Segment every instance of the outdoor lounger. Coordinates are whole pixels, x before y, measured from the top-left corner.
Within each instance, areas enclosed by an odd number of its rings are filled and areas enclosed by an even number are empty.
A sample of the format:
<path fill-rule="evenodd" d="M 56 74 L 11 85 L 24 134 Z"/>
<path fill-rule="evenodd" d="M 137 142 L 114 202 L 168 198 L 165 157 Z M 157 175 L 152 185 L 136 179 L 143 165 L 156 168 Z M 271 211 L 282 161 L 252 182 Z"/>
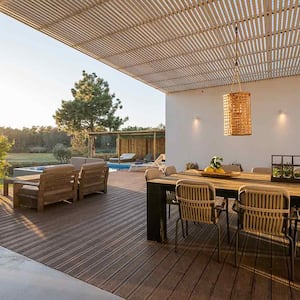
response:
<path fill-rule="evenodd" d="M 118 158 L 110 158 L 109 161 L 112 162 L 127 162 L 134 161 L 136 154 L 134 153 L 124 153 Z"/>

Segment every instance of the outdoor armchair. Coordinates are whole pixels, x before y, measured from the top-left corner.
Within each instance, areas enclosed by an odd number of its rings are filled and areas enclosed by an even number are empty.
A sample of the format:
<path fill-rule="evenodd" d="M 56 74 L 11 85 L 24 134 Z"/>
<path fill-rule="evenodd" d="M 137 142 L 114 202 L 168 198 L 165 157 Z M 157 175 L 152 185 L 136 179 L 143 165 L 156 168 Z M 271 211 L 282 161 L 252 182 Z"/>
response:
<path fill-rule="evenodd" d="M 101 162 L 97 162 L 93 163 L 87 163 L 82 165 L 80 170 L 78 182 L 79 200 L 82 200 L 84 197 L 86 195 L 99 192 L 106 193 L 107 191 L 107 185 L 109 170 L 109 168 Z"/>
<path fill-rule="evenodd" d="M 24 181 L 15 181 L 14 185 L 13 204 L 14 208 L 21 206 L 25 206 L 35 208 L 39 211 L 43 210 L 45 205 L 66 200 L 77 201 L 77 183 L 78 173 L 72 165 L 61 165 L 63 166 L 58 166 L 46 168 L 41 174 L 38 182 Z"/>
<path fill-rule="evenodd" d="M 294 278 L 294 243 L 293 239 L 290 235 L 290 198 L 289 194 L 285 189 L 278 187 L 247 185 L 243 185 L 239 190 L 238 199 L 235 204 L 234 209 L 238 214 L 238 218 L 235 253 L 235 264 L 237 267 L 237 260 L 239 240 L 239 236 L 242 231 L 246 233 L 258 236 L 263 236 L 270 239 L 274 236 L 283 237 L 289 241 L 291 280 Z"/>

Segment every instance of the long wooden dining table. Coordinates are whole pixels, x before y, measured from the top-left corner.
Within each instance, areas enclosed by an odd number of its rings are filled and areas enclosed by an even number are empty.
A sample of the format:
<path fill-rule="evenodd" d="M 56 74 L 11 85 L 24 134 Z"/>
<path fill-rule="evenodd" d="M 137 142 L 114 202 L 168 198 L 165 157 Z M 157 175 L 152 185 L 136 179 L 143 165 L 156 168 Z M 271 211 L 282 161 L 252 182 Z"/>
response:
<path fill-rule="evenodd" d="M 229 232 L 229 224 L 228 215 L 229 199 L 237 199 L 239 189 L 242 185 L 251 184 L 255 184 L 282 187 L 289 191 L 291 199 L 291 207 L 293 206 L 300 207 L 300 183 L 272 182 L 270 175 L 251 173 L 242 172 L 239 176 L 227 178 L 217 177 L 203 177 L 200 172 L 193 174 L 186 172 L 182 172 L 169 176 L 162 177 L 147 181 L 147 239 L 162 242 L 167 241 L 166 202 L 166 191 L 175 191 L 176 182 L 181 179 L 190 179 L 195 180 L 208 181 L 214 185 L 216 190 L 216 195 L 223 197 L 226 201 L 226 209 L 228 240 L 230 239 Z"/>

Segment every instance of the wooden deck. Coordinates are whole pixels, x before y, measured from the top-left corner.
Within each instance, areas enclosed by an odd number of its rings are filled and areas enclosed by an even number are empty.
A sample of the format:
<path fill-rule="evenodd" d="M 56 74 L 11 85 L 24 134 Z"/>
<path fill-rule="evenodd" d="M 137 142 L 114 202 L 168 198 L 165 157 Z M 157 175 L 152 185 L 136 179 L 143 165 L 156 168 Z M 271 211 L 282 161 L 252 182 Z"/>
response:
<path fill-rule="evenodd" d="M 60 203 L 48 206 L 40 213 L 30 209 L 21 209 L 13 210 L 11 199 L 1 195 L 0 210 L 0 245 L 77 278 L 127 299 L 300 299 L 300 259 L 296 257 L 295 268 L 295 283 L 288 283 L 288 264 L 287 249 L 274 242 L 270 243 L 265 241 L 243 236 L 241 240 L 241 261 L 239 269 L 234 267 L 234 231 L 236 220 L 234 213 L 231 213 L 231 229 L 232 237 L 231 244 L 227 243 L 226 234 L 225 215 L 221 217 L 222 227 L 222 263 L 217 263 L 216 234 L 214 226 L 198 225 L 191 224 L 189 237 L 179 240 L 179 251 L 174 253 L 175 222 L 177 215 L 177 208 L 173 208 L 168 227 L 169 243 L 163 244 L 146 240 L 146 186 L 143 173 L 119 171 L 110 173 L 108 193 L 88 197 L 74 204 Z"/>

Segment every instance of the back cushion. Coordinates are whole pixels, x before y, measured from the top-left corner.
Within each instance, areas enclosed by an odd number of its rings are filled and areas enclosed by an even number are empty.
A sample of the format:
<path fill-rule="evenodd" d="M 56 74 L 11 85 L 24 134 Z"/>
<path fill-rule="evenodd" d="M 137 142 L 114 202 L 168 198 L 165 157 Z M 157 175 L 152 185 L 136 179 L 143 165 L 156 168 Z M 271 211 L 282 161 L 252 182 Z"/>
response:
<path fill-rule="evenodd" d="M 82 165 L 81 170 L 85 170 L 90 169 L 100 168 L 104 166 L 106 166 L 106 162 L 102 161 L 104 162 L 93 162 L 87 163 Z"/>
<path fill-rule="evenodd" d="M 97 163 L 102 162 L 100 163 L 105 164 L 107 163 L 103 160 L 105 159 L 97 158 L 86 158 L 85 162 L 87 165 L 87 163 L 91 164 L 89 163 L 94 163 L 99 162 Z"/>
<path fill-rule="evenodd" d="M 75 169 L 79 171 L 83 163 L 84 164 L 86 160 L 86 158 L 84 157 L 72 157 L 70 160 L 70 164 L 72 164 L 75 168 Z"/>

